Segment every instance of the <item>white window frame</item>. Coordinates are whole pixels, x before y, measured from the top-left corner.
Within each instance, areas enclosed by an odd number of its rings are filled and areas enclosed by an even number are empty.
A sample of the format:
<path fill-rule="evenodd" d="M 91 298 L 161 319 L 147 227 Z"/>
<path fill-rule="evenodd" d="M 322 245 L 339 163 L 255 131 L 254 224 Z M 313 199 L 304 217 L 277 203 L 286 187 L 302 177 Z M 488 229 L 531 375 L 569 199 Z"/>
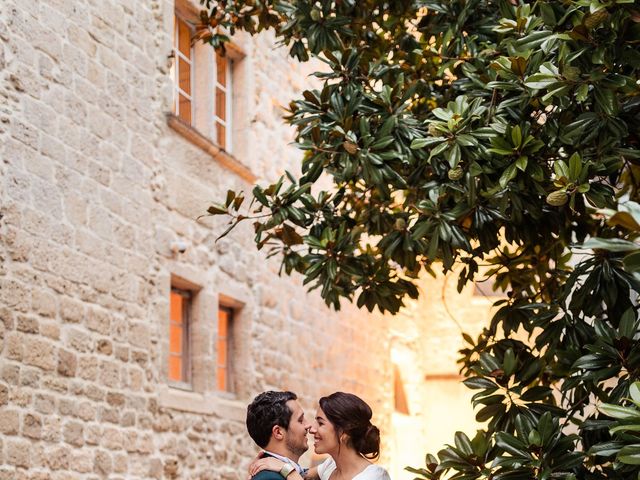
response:
<path fill-rule="evenodd" d="M 179 44 L 179 31 L 178 20 L 182 21 L 189 29 L 192 34 L 192 30 L 188 21 L 174 12 L 174 24 L 173 53 L 174 57 L 173 68 L 174 96 L 174 102 L 175 116 L 180 118 L 179 106 L 180 94 L 189 99 L 191 106 L 189 125 L 193 126 L 195 109 L 194 100 L 195 96 L 194 54 L 195 54 L 193 45 L 190 43 L 190 60 L 180 51 Z M 179 77 L 179 59 L 184 60 L 189 66 L 189 79 L 191 95 L 188 94 L 180 88 Z"/>
<path fill-rule="evenodd" d="M 211 131 L 210 136 L 217 145 L 217 132 L 216 125 L 220 124 L 225 127 L 225 146 L 224 150 L 230 153 L 232 152 L 232 136 L 231 131 L 232 107 L 232 103 L 233 87 L 232 80 L 233 60 L 227 51 L 225 59 L 227 63 L 225 71 L 226 79 L 226 87 L 218 82 L 217 73 L 217 54 L 214 53 L 213 77 L 213 91 Z M 225 94 L 225 107 L 226 121 L 217 116 L 216 91 L 219 87 Z"/>

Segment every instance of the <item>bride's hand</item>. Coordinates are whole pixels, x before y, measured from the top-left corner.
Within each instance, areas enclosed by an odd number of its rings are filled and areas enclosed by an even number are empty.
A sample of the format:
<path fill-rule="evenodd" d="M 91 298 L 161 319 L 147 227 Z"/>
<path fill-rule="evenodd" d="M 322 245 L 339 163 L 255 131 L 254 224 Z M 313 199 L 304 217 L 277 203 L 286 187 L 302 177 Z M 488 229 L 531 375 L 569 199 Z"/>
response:
<path fill-rule="evenodd" d="M 276 458 L 272 457 L 256 458 L 249 466 L 249 473 L 250 477 L 254 476 L 258 473 L 263 470 L 268 470 L 276 472 L 280 472 L 280 471 L 284 465 L 284 462 Z"/>

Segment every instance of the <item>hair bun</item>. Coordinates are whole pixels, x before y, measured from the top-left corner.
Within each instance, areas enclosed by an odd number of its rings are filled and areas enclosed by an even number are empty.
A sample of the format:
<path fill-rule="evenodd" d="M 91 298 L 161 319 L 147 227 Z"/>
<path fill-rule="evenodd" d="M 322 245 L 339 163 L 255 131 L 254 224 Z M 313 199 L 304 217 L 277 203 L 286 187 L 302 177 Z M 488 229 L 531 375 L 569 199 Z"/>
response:
<path fill-rule="evenodd" d="M 366 457 L 373 459 L 379 457 L 380 441 L 380 432 L 377 426 L 369 424 L 364 435 L 358 439 L 357 444 L 355 446 L 357 451 Z"/>

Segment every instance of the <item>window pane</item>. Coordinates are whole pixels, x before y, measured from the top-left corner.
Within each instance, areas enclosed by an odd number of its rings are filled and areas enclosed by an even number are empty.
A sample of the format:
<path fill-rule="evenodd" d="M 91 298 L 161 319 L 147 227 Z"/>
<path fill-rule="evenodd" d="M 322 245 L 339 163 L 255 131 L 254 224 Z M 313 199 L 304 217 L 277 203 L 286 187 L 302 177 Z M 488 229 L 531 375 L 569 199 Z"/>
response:
<path fill-rule="evenodd" d="M 182 295 L 172 291 L 170 295 L 170 321 L 178 323 L 182 323 L 183 307 L 183 299 Z"/>
<path fill-rule="evenodd" d="M 179 117 L 187 123 L 191 124 L 191 101 L 182 95 L 180 93 L 179 98 L 179 107 L 178 105 L 179 113 Z"/>
<path fill-rule="evenodd" d="M 398 366 L 394 364 L 394 395 L 395 411 L 408 415 L 409 411 L 406 393 L 404 388 L 404 384 L 402 380 L 401 374 Z"/>
<path fill-rule="evenodd" d="M 182 360 L 180 356 L 169 356 L 169 379 L 175 381 L 183 381 L 182 366 Z"/>
<path fill-rule="evenodd" d="M 191 35 L 188 27 L 186 23 L 182 20 L 175 18 L 178 25 L 178 47 L 180 52 L 186 57 L 190 60 L 191 42 Z"/>
<path fill-rule="evenodd" d="M 226 129 L 223 124 L 217 123 L 216 126 L 216 142 L 222 149 L 226 148 Z"/>
<path fill-rule="evenodd" d="M 218 390 L 227 390 L 227 380 L 226 369 L 222 368 L 218 368 L 217 371 L 217 386 Z"/>
<path fill-rule="evenodd" d="M 227 339 L 223 340 L 219 340 L 217 343 L 217 365 L 220 367 L 227 367 Z"/>
<path fill-rule="evenodd" d="M 179 76 L 178 83 L 180 89 L 186 93 L 187 95 L 191 95 L 190 82 L 190 65 L 184 60 L 180 58 L 179 61 L 179 70 L 178 68 Z"/>
<path fill-rule="evenodd" d="M 216 88 L 215 100 L 216 110 L 215 114 L 221 121 L 226 121 L 226 94 L 221 88 Z"/>
<path fill-rule="evenodd" d="M 183 330 L 180 326 L 174 325 L 170 325 L 170 353 L 182 354 L 183 347 L 182 349 L 183 334 Z"/>
<path fill-rule="evenodd" d="M 218 337 L 226 338 L 227 337 L 229 317 L 229 311 L 224 309 L 219 309 L 218 316 Z"/>
<path fill-rule="evenodd" d="M 216 79 L 219 84 L 226 87 L 226 79 L 227 61 L 226 57 L 222 57 L 220 54 L 216 53 L 216 75 L 217 73 Z"/>

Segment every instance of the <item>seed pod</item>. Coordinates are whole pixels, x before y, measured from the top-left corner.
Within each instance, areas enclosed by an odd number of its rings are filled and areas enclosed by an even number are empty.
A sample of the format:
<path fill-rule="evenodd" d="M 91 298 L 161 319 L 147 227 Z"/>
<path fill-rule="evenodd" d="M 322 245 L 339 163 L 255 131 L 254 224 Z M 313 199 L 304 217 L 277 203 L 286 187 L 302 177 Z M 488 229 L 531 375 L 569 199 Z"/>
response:
<path fill-rule="evenodd" d="M 406 222 L 405 220 L 401 218 L 397 218 L 394 223 L 394 229 L 397 230 L 404 230 L 406 226 Z"/>
<path fill-rule="evenodd" d="M 316 8 L 313 8 L 310 13 L 310 16 L 313 21 L 318 21 L 321 17 L 320 11 Z"/>
<path fill-rule="evenodd" d="M 547 195 L 546 202 L 550 205 L 559 207 L 565 205 L 568 200 L 568 195 L 563 191 L 554 191 Z"/>
<path fill-rule="evenodd" d="M 591 30 L 595 28 L 604 22 L 609 16 L 609 14 L 605 8 L 603 8 L 589 15 L 588 15 L 583 19 L 583 23 L 585 27 L 589 30 Z"/>
<path fill-rule="evenodd" d="M 462 178 L 464 174 L 464 170 L 460 166 L 456 166 L 448 171 L 448 177 L 449 179 L 454 181 L 458 180 Z"/>
<path fill-rule="evenodd" d="M 352 155 L 356 153 L 358 151 L 358 147 L 355 143 L 348 141 L 344 141 L 343 143 L 343 147 L 348 153 Z"/>

